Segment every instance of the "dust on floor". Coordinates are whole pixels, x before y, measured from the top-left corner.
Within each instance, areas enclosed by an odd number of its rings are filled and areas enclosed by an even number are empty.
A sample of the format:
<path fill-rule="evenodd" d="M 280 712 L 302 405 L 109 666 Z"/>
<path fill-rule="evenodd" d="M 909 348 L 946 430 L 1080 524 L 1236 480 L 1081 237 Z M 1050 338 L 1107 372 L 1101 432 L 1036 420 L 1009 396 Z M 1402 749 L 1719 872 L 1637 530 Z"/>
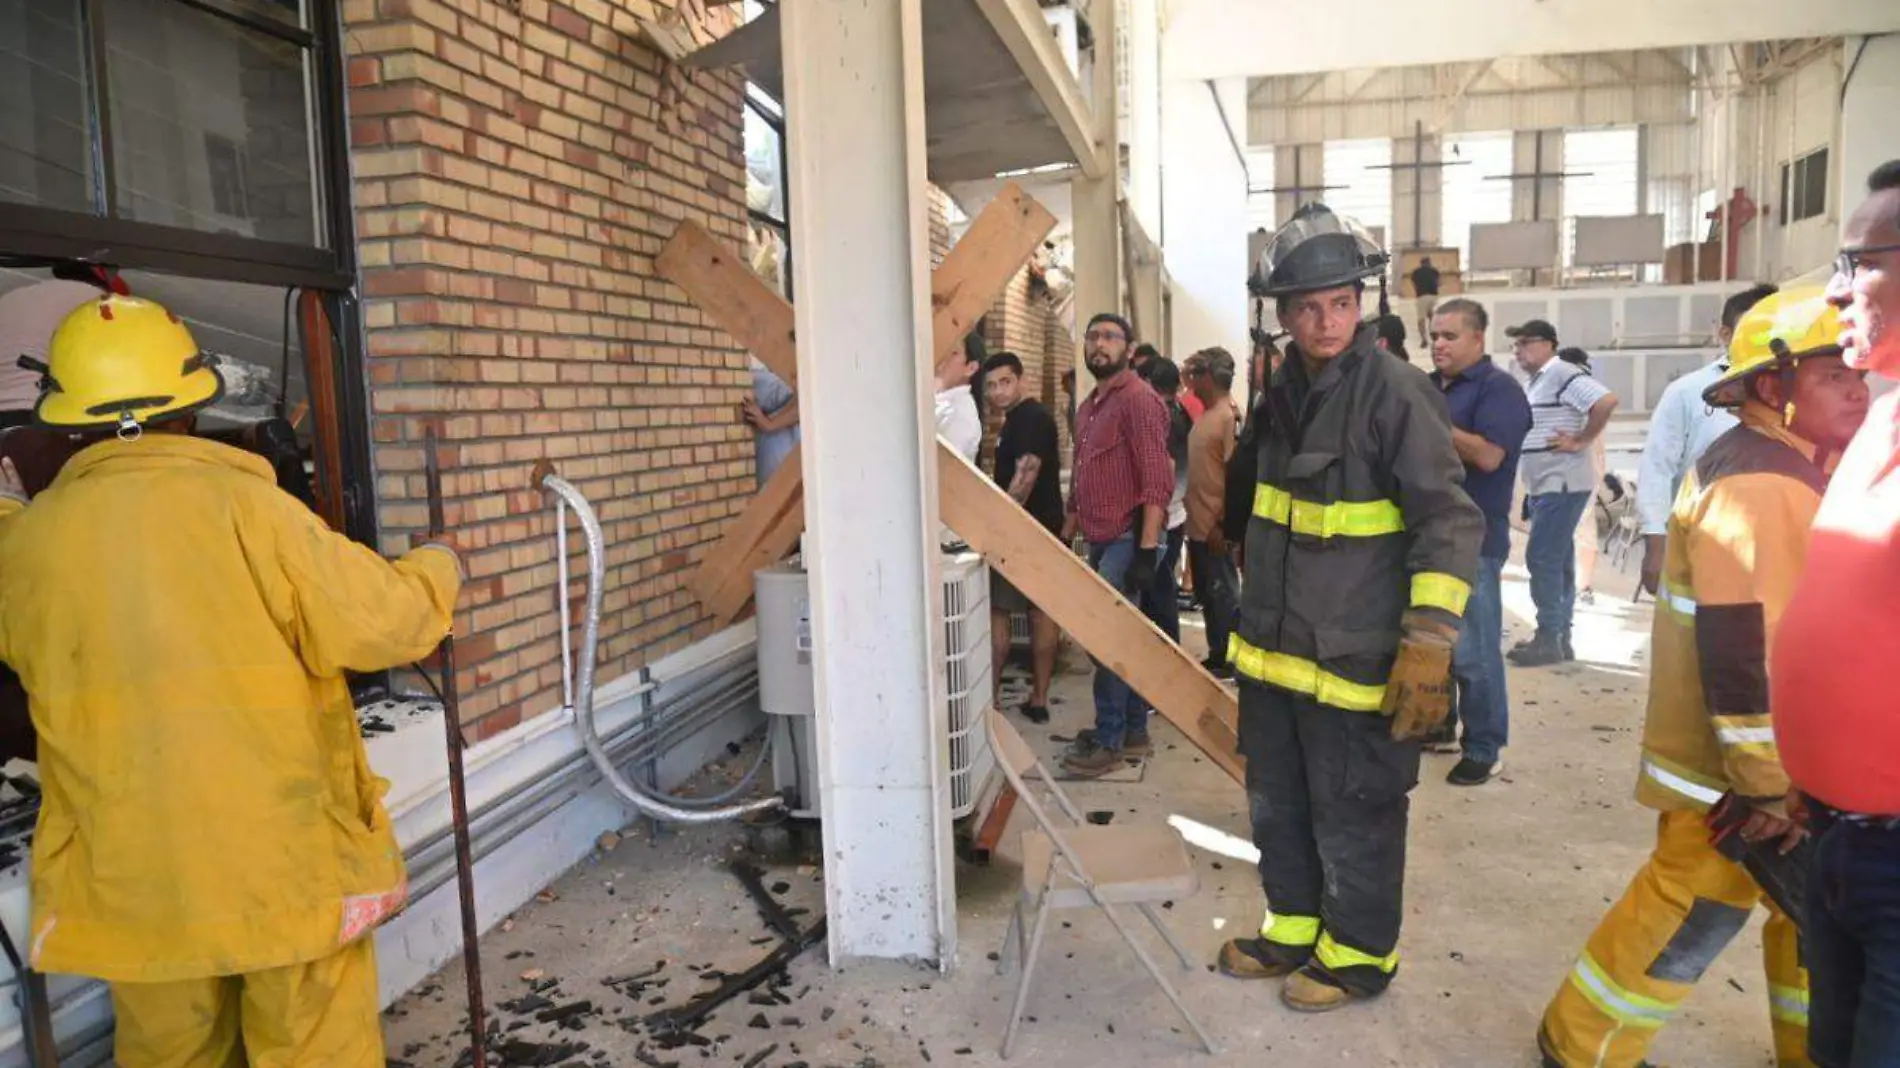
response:
<path fill-rule="evenodd" d="M 482 943 L 491 1005 L 514 1064 L 864 1068 L 1028 1064 L 1049 1068 L 1279 1064 L 1533 1067 L 1536 1020 L 1589 932 L 1649 852 L 1655 815 L 1630 801 L 1642 716 L 1649 609 L 1628 604 L 1630 581 L 1603 565 L 1597 603 L 1580 609 L 1577 665 L 1511 672 L 1513 736 L 1504 777 L 1476 790 L 1443 783 L 1453 757 L 1429 757 L 1414 801 L 1401 974 L 1384 998 L 1323 1017 L 1300 1016 L 1279 1005 L 1276 984 L 1228 981 L 1205 966 L 1171 975 L 1223 1049 L 1216 1057 L 1201 1053 L 1169 1005 L 1104 918 L 1093 912 L 1068 913 L 1047 940 L 1013 1061 L 997 1056 L 1016 976 L 996 977 L 993 964 L 1019 878 L 1015 837 L 1028 818 L 1020 807 L 991 866 L 958 865 L 959 949 L 949 975 L 893 962 L 855 962 L 832 971 L 820 946 L 792 962 L 782 981 L 731 1001 L 696 1033 L 706 1044 L 664 1048 L 637 1022 L 755 964 L 778 939 L 727 867 L 746 850 L 734 829 L 685 830 L 654 838 L 638 830 L 567 874 Z M 1162 913 L 1198 960 L 1211 962 L 1222 940 L 1250 932 L 1263 909 L 1240 791 L 1164 723 L 1156 722 L 1158 752 L 1138 784 L 1066 784 L 1082 809 L 1114 811 L 1116 822 L 1171 819 L 1193 842 L 1202 890 Z M 1694 996 L 1653 1045 L 1652 1061 L 1743 1068 L 1772 1065 L 1757 923 L 1708 971 Z M 414 1068 L 444 1068 L 463 1051 L 460 973 L 452 967 L 393 1008 L 385 1024 L 390 1057 Z M 1085 666 L 1059 676 L 1051 725 L 1021 728 L 1048 755 L 1092 717 Z M 816 869 L 788 864 L 767 872 L 767 889 L 809 924 L 823 909 L 823 885 Z M 1507 572 L 1506 607 L 1521 620 L 1529 604 L 1521 569 Z M 1156 960 L 1169 960 L 1165 947 L 1148 932 Z"/>

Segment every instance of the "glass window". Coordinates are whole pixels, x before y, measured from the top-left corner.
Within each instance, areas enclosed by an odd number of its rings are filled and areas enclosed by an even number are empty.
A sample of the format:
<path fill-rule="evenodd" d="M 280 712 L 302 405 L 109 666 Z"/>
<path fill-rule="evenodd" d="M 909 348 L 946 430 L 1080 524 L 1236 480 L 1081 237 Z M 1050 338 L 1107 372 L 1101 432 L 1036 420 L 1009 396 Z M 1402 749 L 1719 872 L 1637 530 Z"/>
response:
<path fill-rule="evenodd" d="M 1276 193 L 1270 191 L 1277 186 L 1276 175 L 1275 151 L 1272 146 L 1250 147 L 1245 155 L 1249 188 L 1247 207 L 1249 231 L 1261 229 L 1272 231 L 1277 227 Z"/>
<path fill-rule="evenodd" d="M 1781 165 L 1780 202 L 1784 225 L 1820 215 L 1826 211 L 1828 150 L 1823 148 Z"/>
<path fill-rule="evenodd" d="M 764 118 L 754 106 L 746 106 L 744 110 L 744 138 L 747 178 L 747 206 L 750 211 L 781 223 L 786 222 L 785 191 L 781 166 L 783 157 L 780 131 Z"/>
<path fill-rule="evenodd" d="M 1392 144 L 1389 139 L 1377 139 L 1325 142 L 1322 184 L 1329 187 L 1322 195 L 1324 202 L 1340 214 L 1349 216 L 1372 232 L 1382 246 L 1386 244 L 1391 222 L 1392 204 Z"/>
<path fill-rule="evenodd" d="M 1575 218 L 1582 216 L 1630 216 L 1636 214 L 1638 205 L 1638 171 L 1637 167 L 1639 131 L 1633 127 L 1565 131 L 1563 137 L 1563 170 L 1575 176 L 1563 178 L 1564 215 L 1564 263 L 1573 264 L 1575 248 Z"/>
<path fill-rule="evenodd" d="M 1512 220 L 1514 182 L 1503 177 L 1514 172 L 1514 136 L 1511 132 L 1461 133 L 1447 138 L 1442 146 L 1443 160 L 1457 165 L 1442 168 L 1442 241 L 1460 250 L 1460 261 L 1469 273 L 1472 226 L 1507 222 Z"/>
<path fill-rule="evenodd" d="M 91 121 L 89 117 L 84 38 L 77 4 L 37 0 L 0 0 L 0 200 L 80 212 L 95 211 Z"/>
<path fill-rule="evenodd" d="M 107 51 L 105 85 L 110 111 L 111 152 L 117 215 L 139 221 L 302 245 L 323 244 L 314 178 L 304 49 L 184 5 L 142 0 L 105 0 L 102 6 Z"/>

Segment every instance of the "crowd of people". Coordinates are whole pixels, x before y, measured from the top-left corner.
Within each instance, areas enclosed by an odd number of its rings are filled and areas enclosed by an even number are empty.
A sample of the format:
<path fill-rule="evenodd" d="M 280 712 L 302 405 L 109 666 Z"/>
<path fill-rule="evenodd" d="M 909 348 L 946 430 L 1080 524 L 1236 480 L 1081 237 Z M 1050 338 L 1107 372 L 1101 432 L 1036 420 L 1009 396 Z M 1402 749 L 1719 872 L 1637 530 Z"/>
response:
<path fill-rule="evenodd" d="M 1476 787 L 1496 777 L 1509 736 L 1509 670 L 1571 662 L 1577 601 L 1588 592 L 1606 432 L 1620 400 L 1547 320 L 1510 325 L 1511 365 L 1487 353 L 1490 314 L 1480 301 L 1431 293 L 1429 375 L 1408 366 L 1403 320 L 1360 313 L 1368 279 L 1382 277 L 1389 260 L 1358 226 L 1312 204 L 1275 235 L 1256 268 L 1255 293 L 1274 301 L 1284 335 L 1258 333 L 1244 391 L 1229 352 L 1205 348 L 1176 366 L 1112 312 L 1088 321 L 1082 351 L 1095 385 L 1075 410 L 1072 485 L 1061 492 L 1054 416 L 1020 393 L 1021 363 L 1007 353 L 991 358 L 991 398 L 1006 414 L 996 479 L 1177 641 L 1174 576 L 1181 553 L 1205 618 L 1209 671 L 1238 680 L 1241 748 L 1268 912 L 1258 932 L 1223 946 L 1218 969 L 1237 979 L 1284 978 L 1283 1000 L 1319 1012 L 1379 994 L 1397 973 L 1408 800 L 1427 746 L 1460 753 L 1447 781 Z M 1635 493 L 1644 545 L 1641 586 L 1658 599 L 1636 800 L 1660 812 L 1655 852 L 1585 944 L 1535 1034 L 1546 1066 L 1640 1066 L 1652 1039 L 1759 903 L 1769 910 L 1764 954 L 1778 1063 L 1848 1068 L 1900 1063 L 1900 726 L 1881 669 L 1900 649 L 1884 611 L 1900 578 L 1892 553 L 1900 399 L 1871 400 L 1865 372 L 1900 373 L 1900 190 L 1899 160 L 1874 171 L 1827 286 L 1751 287 L 1726 300 L 1718 333 L 1721 357 L 1670 384 L 1652 414 Z M 1093 720 L 1061 758 L 1068 775 L 1102 776 L 1152 751 L 1145 701 L 1098 662 Z M 1533 636 L 1505 651 L 1502 585 L 1515 520 L 1529 524 L 1522 551 L 1536 616 Z M 1031 719 L 1045 721 L 1056 627 L 1030 606 L 1037 631 Z M 998 598 L 999 632 L 1020 601 Z"/>

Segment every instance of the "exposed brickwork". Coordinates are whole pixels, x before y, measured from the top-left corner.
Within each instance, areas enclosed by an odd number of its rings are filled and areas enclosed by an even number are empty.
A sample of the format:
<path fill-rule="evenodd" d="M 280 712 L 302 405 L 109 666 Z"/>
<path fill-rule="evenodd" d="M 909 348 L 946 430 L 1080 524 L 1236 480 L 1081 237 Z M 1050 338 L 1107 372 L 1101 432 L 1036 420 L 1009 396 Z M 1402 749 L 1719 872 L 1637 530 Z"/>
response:
<path fill-rule="evenodd" d="M 609 546 L 599 676 L 606 681 L 708 634 L 712 627 L 683 586 L 689 565 L 754 492 L 752 437 L 733 415 L 750 382 L 745 359 L 651 263 L 680 220 L 694 220 L 738 248 L 744 244 L 741 76 L 734 72 L 685 72 L 643 42 L 632 13 L 654 14 L 645 0 L 345 0 L 357 206 L 365 280 L 377 487 L 385 548 L 400 549 L 424 523 L 421 429 L 441 419 L 448 521 L 464 547 L 471 578 L 457 619 L 464 715 L 480 738 L 559 705 L 560 668 L 553 517 L 530 481 L 534 464 L 548 459 L 597 506 Z M 575 536 L 577 578 L 585 565 Z"/>
<path fill-rule="evenodd" d="M 1069 456 L 1068 397 L 1061 386 L 1062 373 L 1073 365 L 1074 347 L 1068 332 L 1056 314 L 1052 302 L 1034 286 L 1027 267 L 1014 276 L 986 318 L 986 341 L 991 351 L 1013 351 L 1023 363 L 1028 392 L 1056 414 L 1064 456 Z M 988 413 L 992 440 L 1001 418 L 995 413 Z"/>

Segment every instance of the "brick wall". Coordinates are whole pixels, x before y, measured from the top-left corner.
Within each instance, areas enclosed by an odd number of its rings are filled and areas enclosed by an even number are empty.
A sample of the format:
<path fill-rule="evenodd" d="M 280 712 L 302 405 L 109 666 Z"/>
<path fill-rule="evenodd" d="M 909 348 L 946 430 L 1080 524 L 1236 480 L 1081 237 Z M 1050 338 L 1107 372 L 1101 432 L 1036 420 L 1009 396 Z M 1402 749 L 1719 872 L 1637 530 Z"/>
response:
<path fill-rule="evenodd" d="M 443 425 L 447 520 L 464 547 L 471 576 L 457 618 L 464 716 L 482 738 L 560 704 L 559 643 L 552 515 L 530 482 L 535 463 L 548 459 L 596 505 L 606 530 L 608 576 L 602 620 L 600 679 L 611 680 L 712 630 L 683 584 L 690 564 L 754 492 L 752 437 L 732 414 L 750 384 L 744 357 L 651 264 L 680 219 L 696 221 L 738 248 L 744 243 L 741 77 L 735 72 L 685 72 L 642 41 L 633 14 L 653 15 L 649 0 L 345 0 L 358 225 L 363 262 L 377 484 L 385 549 L 401 549 L 425 522 L 420 434 L 431 420 Z"/>
<path fill-rule="evenodd" d="M 1068 398 L 1062 387 L 1061 376 L 1074 362 L 1074 345 L 1049 299 L 1033 286 L 1028 268 L 1022 269 L 1012 279 L 987 316 L 985 340 L 992 352 L 1007 350 L 1015 353 L 1023 363 L 1028 395 L 1041 401 L 1057 418 L 1063 453 L 1069 455 Z M 991 422 L 1000 426 L 1000 416 L 989 412 Z"/>

